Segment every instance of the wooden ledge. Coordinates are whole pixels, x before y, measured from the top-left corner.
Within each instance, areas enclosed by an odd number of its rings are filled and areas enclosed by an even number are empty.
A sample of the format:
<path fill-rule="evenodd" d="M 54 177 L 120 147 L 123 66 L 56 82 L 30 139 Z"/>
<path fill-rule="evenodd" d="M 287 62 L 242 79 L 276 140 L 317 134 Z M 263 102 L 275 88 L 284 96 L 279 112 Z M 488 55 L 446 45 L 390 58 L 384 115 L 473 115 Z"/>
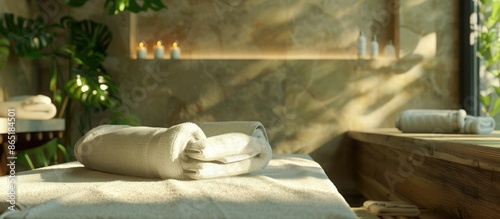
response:
<path fill-rule="evenodd" d="M 485 170 L 496 171 L 500 171 L 500 131 L 494 131 L 493 133 L 485 135 L 467 134 L 425 134 L 403 133 L 398 130 L 393 128 L 381 129 L 366 131 L 351 131 L 347 132 L 347 136 L 352 139 L 357 141 L 386 146 L 406 152 L 448 161 L 478 168 Z"/>
<path fill-rule="evenodd" d="M 358 189 L 367 199 L 378 200 L 406 201 L 413 204 L 447 218 L 497 219 L 500 214 L 500 145 L 500 131 L 485 135 L 457 134 L 416 134 L 402 133 L 396 129 L 378 129 L 369 131 L 348 131 L 347 136 L 352 140 L 353 154 L 353 169 L 355 181 Z"/>

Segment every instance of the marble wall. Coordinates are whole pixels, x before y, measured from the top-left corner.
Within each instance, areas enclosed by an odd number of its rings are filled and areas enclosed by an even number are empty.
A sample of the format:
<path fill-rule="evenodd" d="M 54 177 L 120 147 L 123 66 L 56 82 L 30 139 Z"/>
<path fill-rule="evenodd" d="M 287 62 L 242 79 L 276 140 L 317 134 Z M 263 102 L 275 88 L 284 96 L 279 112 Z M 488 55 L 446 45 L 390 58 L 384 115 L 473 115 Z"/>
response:
<path fill-rule="evenodd" d="M 344 192 L 354 191 L 354 185 L 350 177 L 351 169 L 348 144 L 342 142 L 343 133 L 349 130 L 394 127 L 395 118 L 400 111 L 411 108 L 458 109 L 458 92 L 457 1 L 427 0 L 401 1 L 398 11 L 390 1 L 372 0 L 272 0 L 213 0 L 208 1 L 180 0 L 164 1 L 169 10 L 137 16 L 125 13 L 115 16 L 103 15 L 102 1 L 93 0 L 80 9 L 72 9 L 70 13 L 78 18 L 88 18 L 108 24 L 114 35 L 105 67 L 119 83 L 124 103 L 118 110 L 135 114 L 141 118 L 143 125 L 164 127 L 187 121 L 195 122 L 237 120 L 257 120 L 262 122 L 268 130 L 274 153 L 308 153 L 321 164 L 334 183 Z M 397 42 L 399 58 L 356 59 L 356 40 L 360 29 L 380 33 L 382 46 L 390 38 Z M 159 39 L 166 41 L 179 40 L 184 60 L 138 60 L 133 57 L 138 40 L 146 40 L 150 45 Z M 109 116 L 108 112 L 95 116 L 96 124 Z"/>

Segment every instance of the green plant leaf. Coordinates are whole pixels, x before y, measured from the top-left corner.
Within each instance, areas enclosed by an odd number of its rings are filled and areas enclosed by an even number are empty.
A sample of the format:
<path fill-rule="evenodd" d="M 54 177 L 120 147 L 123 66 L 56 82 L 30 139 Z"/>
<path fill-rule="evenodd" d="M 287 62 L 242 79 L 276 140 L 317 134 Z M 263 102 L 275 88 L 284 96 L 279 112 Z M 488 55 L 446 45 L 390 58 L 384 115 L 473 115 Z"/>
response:
<path fill-rule="evenodd" d="M 489 116 L 493 117 L 500 112 L 500 98 L 496 98 L 493 105 L 491 110 L 490 111 Z"/>
<path fill-rule="evenodd" d="M 102 68 L 102 63 L 107 55 L 107 50 L 112 39 L 112 33 L 106 25 L 87 20 L 77 21 L 70 17 L 63 17 L 60 22 L 62 27 L 68 30 L 69 34 L 69 42 L 73 46 L 65 48 L 71 52 L 76 63 L 88 66 L 93 71 Z"/>
<path fill-rule="evenodd" d="M 500 87 L 496 86 L 492 86 L 495 91 L 495 93 L 496 93 L 499 98 L 500 96 Z"/>
<path fill-rule="evenodd" d="M 496 0 L 494 1 L 489 2 L 489 6 L 491 7 L 491 12 L 488 18 L 487 23 L 487 27 L 490 28 L 494 27 L 496 25 L 500 18 L 500 1 Z"/>
<path fill-rule="evenodd" d="M 22 57 L 33 59 L 39 58 L 43 56 L 42 51 L 52 43 L 54 39 L 53 33 L 49 32 L 49 27 L 44 22 L 43 18 L 39 17 L 34 20 L 18 16 L 16 20 L 13 14 L 7 13 L 0 19 L 0 35 L 1 35 L 9 39 L 10 43 L 16 54 Z"/>
<path fill-rule="evenodd" d="M 500 70 L 498 69 L 494 69 L 490 71 L 488 71 L 488 72 L 496 77 L 499 77 L 500 75 Z"/>
<path fill-rule="evenodd" d="M 71 160 L 70 155 L 64 146 L 60 144 L 58 144 L 58 148 L 61 153 L 63 160 L 62 162 L 69 162 Z M 57 164 L 58 163 L 62 163 L 60 162 L 59 162 L 57 154 L 55 155 L 57 156 L 54 156 L 55 163 Z"/>
<path fill-rule="evenodd" d="M 93 107 L 99 110 L 103 110 L 109 108 L 115 108 L 121 101 L 118 95 L 118 89 L 112 80 L 110 76 L 102 72 L 98 72 L 90 73 L 81 71 L 75 70 L 76 76 L 68 81 L 65 85 L 65 90 L 68 96 L 74 100 L 78 101 L 89 107 Z"/>
<path fill-rule="evenodd" d="M 486 109 L 488 109 L 491 103 L 491 95 L 480 95 L 480 99 L 481 103 L 485 106 Z"/>
<path fill-rule="evenodd" d="M 0 70 L 3 69 L 4 66 L 7 62 L 8 58 L 10 54 L 10 52 L 9 48 L 10 44 L 7 38 L 0 37 Z"/>
<path fill-rule="evenodd" d="M 496 94 L 496 97 L 492 103 L 493 98 L 493 94 L 488 95 L 486 96 L 480 95 L 480 100 L 481 102 L 484 106 L 486 111 L 485 114 L 486 114 L 493 117 L 500 112 L 500 87 L 496 86 L 492 86 Z"/>
<path fill-rule="evenodd" d="M 58 88 L 57 83 L 58 75 L 59 71 L 58 70 L 57 61 L 54 60 L 52 64 L 49 69 L 50 74 L 49 89 L 52 93 L 54 102 L 60 104 L 62 103 L 62 97 L 61 90 Z"/>
<path fill-rule="evenodd" d="M 488 5 L 492 0 L 480 0 L 480 2 L 484 5 Z"/>
<path fill-rule="evenodd" d="M 53 158 L 57 156 L 57 152 L 59 148 L 58 143 L 58 139 L 54 138 L 48 142 L 43 145 L 33 148 L 26 150 L 16 151 L 18 157 L 17 162 L 22 165 L 30 167 L 32 169 L 47 166 L 55 160 Z M 68 152 L 61 151 L 66 158 Z"/>
<path fill-rule="evenodd" d="M 141 0 L 139 4 L 137 0 L 106 0 L 105 5 L 105 6 L 108 10 L 108 13 L 111 15 L 117 14 L 126 10 L 134 13 L 138 13 L 144 11 L 146 11 L 150 9 L 154 11 L 158 11 L 162 9 L 167 8 L 163 3 L 162 0 Z"/>

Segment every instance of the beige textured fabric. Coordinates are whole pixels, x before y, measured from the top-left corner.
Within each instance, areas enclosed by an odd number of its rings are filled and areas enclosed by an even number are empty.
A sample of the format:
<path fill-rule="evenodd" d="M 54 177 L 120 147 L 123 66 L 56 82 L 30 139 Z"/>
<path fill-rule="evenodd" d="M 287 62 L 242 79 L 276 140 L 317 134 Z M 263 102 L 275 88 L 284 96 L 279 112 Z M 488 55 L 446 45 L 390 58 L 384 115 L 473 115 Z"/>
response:
<path fill-rule="evenodd" d="M 76 162 L 39 169 L 17 174 L 17 201 L 25 207 L 23 211 L 5 213 L 6 218 L 164 218 L 319 218 L 356 219 L 355 215 L 350 209 L 346 202 L 325 174 L 321 167 L 307 155 L 275 155 L 267 168 L 251 174 L 221 178 L 202 180 L 190 180 L 186 181 L 173 179 L 158 180 L 111 174 L 89 170 Z M 0 187 L 7 188 L 8 177 L 0 177 Z M 0 202 L 9 199 L 4 191 L 0 196 Z"/>
<path fill-rule="evenodd" d="M 75 144 L 75 155 L 78 160 L 89 169 L 118 174 L 151 178 L 173 179 L 203 179 L 238 175 L 253 172 L 265 167 L 271 158 L 272 154 L 270 145 L 266 142 L 260 141 L 255 137 L 240 133 L 230 133 L 207 138 L 201 129 L 195 123 L 184 123 L 167 128 L 140 127 L 109 125 L 100 126 L 91 130 Z"/>

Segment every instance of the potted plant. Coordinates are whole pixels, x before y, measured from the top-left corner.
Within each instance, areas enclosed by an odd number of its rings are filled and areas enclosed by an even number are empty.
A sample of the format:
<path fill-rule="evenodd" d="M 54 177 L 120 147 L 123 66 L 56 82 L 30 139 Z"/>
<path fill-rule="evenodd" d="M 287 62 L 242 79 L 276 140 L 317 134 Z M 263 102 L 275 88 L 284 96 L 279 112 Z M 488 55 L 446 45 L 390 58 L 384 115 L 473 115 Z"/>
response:
<path fill-rule="evenodd" d="M 478 55 L 481 61 L 481 85 L 480 100 L 482 104 L 482 112 L 487 116 L 495 117 L 500 111 L 500 43 L 499 32 L 500 10 L 500 1 L 490 0 L 481 0 L 479 3 L 479 17 L 481 22 L 479 32 L 479 48 Z"/>
<path fill-rule="evenodd" d="M 12 48 L 13 53 L 20 57 L 35 60 L 42 60 L 50 64 L 49 68 L 50 78 L 49 88 L 53 95 L 53 99 L 58 107 L 59 117 L 66 118 L 66 130 L 62 144 L 68 146 L 71 142 L 71 128 L 76 122 L 81 134 L 85 133 L 92 126 L 91 121 L 92 113 L 104 110 L 113 110 L 120 106 L 121 102 L 119 91 L 114 80 L 103 65 L 112 38 L 112 34 L 107 25 L 90 20 L 77 20 L 69 16 L 62 17 L 57 24 L 47 24 L 40 18 L 31 19 L 4 13 L 0 18 L 0 70 L 9 55 L 9 48 Z M 126 11 L 137 13 L 151 9 L 157 11 L 167 7 L 159 0 L 107 0 L 103 5 L 111 15 Z M 141 123 L 135 115 L 124 115 L 120 114 L 121 118 L 114 120 L 134 125 Z M 88 0 L 63 0 L 68 7 L 82 7 Z M 84 111 L 84 117 L 75 118 L 75 106 Z M 67 68 L 63 69 L 59 66 L 63 62 L 67 63 Z M 55 45 L 56 38 L 60 42 L 66 42 L 62 45 Z M 51 146 L 50 151 L 51 157 L 54 151 Z M 37 150 L 38 155 L 44 151 Z M 29 167 L 35 167 L 34 162 Z M 58 144 L 51 143 L 57 148 Z M 48 163 L 44 160 L 44 166 Z M 66 34 L 57 34 L 62 32 Z"/>

